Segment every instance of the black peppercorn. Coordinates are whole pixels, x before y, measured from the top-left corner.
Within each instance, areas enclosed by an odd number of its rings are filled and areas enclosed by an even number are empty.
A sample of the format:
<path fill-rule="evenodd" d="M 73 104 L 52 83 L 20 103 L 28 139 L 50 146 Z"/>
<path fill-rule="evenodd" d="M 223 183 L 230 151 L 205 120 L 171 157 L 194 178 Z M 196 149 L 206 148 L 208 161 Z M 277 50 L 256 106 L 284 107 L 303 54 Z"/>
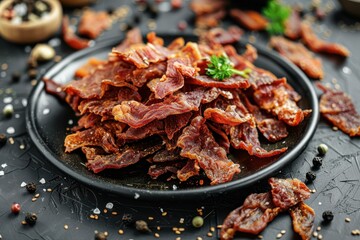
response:
<path fill-rule="evenodd" d="M 26 213 L 25 220 L 26 223 L 32 226 L 33 225 L 36 223 L 37 219 L 37 217 L 35 213 Z"/>
<path fill-rule="evenodd" d="M 35 183 L 28 183 L 26 186 L 26 188 L 29 193 L 34 193 L 36 191 L 36 187 Z"/>
<path fill-rule="evenodd" d="M 124 224 L 125 225 L 129 225 L 133 224 L 134 221 L 132 215 L 130 214 L 124 214 L 122 218 L 122 220 Z"/>
<path fill-rule="evenodd" d="M 107 238 L 106 234 L 103 232 L 96 232 L 95 235 L 95 240 L 106 240 Z"/>
<path fill-rule="evenodd" d="M 15 71 L 13 72 L 11 78 L 12 76 L 12 81 L 14 82 L 18 82 L 19 81 L 21 77 L 21 73 L 19 71 Z"/>
<path fill-rule="evenodd" d="M 317 156 L 313 158 L 313 166 L 316 168 L 320 168 L 322 165 L 322 157 Z"/>
<path fill-rule="evenodd" d="M 325 222 L 329 222 L 333 220 L 334 216 L 332 212 L 333 211 L 324 211 L 322 215 L 323 219 Z"/>
<path fill-rule="evenodd" d="M 139 24 L 141 20 L 141 18 L 139 14 L 135 14 L 133 17 L 133 21 L 135 24 Z"/>
<path fill-rule="evenodd" d="M 108 14 L 112 15 L 114 13 L 114 9 L 112 8 L 108 8 L 107 11 Z"/>
<path fill-rule="evenodd" d="M 136 229 L 140 232 L 146 233 L 151 232 L 151 231 L 148 226 L 147 222 L 146 222 L 142 220 L 139 220 L 135 222 Z"/>
<path fill-rule="evenodd" d="M 150 5 L 148 8 L 151 18 L 157 18 L 158 16 L 158 11 L 159 13 L 158 8 L 156 5 Z"/>
<path fill-rule="evenodd" d="M 0 147 L 6 144 L 7 140 L 7 136 L 5 134 L 1 133 L 0 136 Z"/>
<path fill-rule="evenodd" d="M 306 174 L 306 178 L 308 182 L 312 182 L 316 179 L 316 175 L 312 172 L 307 172 Z"/>

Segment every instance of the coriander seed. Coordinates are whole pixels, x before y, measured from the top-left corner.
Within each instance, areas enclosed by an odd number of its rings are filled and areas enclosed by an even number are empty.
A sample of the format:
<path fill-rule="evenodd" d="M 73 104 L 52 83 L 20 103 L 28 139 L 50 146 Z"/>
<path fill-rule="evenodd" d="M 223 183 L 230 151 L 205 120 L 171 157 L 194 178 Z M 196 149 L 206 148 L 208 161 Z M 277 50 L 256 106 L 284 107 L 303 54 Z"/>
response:
<path fill-rule="evenodd" d="M 203 218 L 201 216 L 197 216 L 193 218 L 192 221 L 192 225 L 197 228 L 199 228 L 203 226 L 204 222 Z"/>
<path fill-rule="evenodd" d="M 325 155 L 326 154 L 328 150 L 328 146 L 325 144 L 320 144 L 318 147 L 318 151 L 320 155 Z"/>
<path fill-rule="evenodd" d="M 147 222 L 142 220 L 139 220 L 135 222 L 136 229 L 140 232 L 146 233 L 151 232 L 151 231 L 148 226 Z"/>

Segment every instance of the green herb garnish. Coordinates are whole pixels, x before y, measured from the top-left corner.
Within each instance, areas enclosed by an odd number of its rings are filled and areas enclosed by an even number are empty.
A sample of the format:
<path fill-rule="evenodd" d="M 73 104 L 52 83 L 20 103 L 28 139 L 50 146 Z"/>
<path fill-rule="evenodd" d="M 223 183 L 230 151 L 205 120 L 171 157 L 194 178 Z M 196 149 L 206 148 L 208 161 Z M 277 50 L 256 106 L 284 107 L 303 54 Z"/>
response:
<path fill-rule="evenodd" d="M 270 21 L 267 27 L 267 31 L 272 35 L 276 35 L 283 34 L 285 29 L 285 22 L 289 16 L 291 12 L 291 8 L 280 3 L 276 0 L 270 0 L 267 5 L 263 10 L 263 15 L 269 19 Z"/>
<path fill-rule="evenodd" d="M 248 79 L 248 75 L 251 71 L 251 69 L 247 68 L 241 71 L 241 70 L 234 69 L 232 64 L 230 60 L 225 56 L 216 56 L 214 55 L 210 57 L 210 62 L 208 66 L 206 74 L 211 77 L 217 80 L 222 80 L 226 78 L 228 78 L 235 74 L 241 76 Z"/>

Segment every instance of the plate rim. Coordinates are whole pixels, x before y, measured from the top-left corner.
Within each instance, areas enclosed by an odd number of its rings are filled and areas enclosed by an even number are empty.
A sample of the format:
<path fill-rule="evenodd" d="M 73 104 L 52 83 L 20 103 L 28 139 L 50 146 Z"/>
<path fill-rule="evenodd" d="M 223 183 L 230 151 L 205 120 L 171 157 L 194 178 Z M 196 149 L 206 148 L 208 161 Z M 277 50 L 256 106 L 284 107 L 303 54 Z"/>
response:
<path fill-rule="evenodd" d="M 44 89 L 44 83 L 40 80 L 30 93 L 28 100 L 28 106 L 26 109 L 26 127 L 31 139 L 33 143 L 43 156 L 56 167 L 64 173 L 84 184 L 101 190 L 132 198 L 139 195 L 142 200 L 152 200 L 161 198 L 163 200 L 177 200 L 181 199 L 186 200 L 191 200 L 195 198 L 202 199 L 218 196 L 225 192 L 228 192 L 247 187 L 256 182 L 269 176 L 275 172 L 296 159 L 301 154 L 308 144 L 315 133 L 319 119 L 319 108 L 318 99 L 314 88 L 311 82 L 305 74 L 296 66 L 288 60 L 282 57 L 274 51 L 255 44 L 251 44 L 258 50 L 259 54 L 272 59 L 278 65 L 282 66 L 287 65 L 287 70 L 293 75 L 298 75 L 307 89 L 310 97 L 309 101 L 312 109 L 311 117 L 310 115 L 306 133 L 299 143 L 284 156 L 282 156 L 274 163 L 248 176 L 229 182 L 217 185 L 191 189 L 167 190 L 145 189 L 138 188 L 106 182 L 102 181 L 98 181 L 87 177 L 78 172 L 73 170 L 64 163 L 55 158 L 47 147 L 38 130 L 36 124 L 36 103 L 39 96 Z M 44 75 L 40 78 L 52 76 L 57 73 L 60 69 L 68 65 L 68 63 L 82 56 L 106 47 L 114 46 L 123 40 L 123 36 L 106 39 L 99 42 L 94 46 L 73 53 L 67 56 L 60 62 L 50 67 Z M 161 37 L 195 37 L 191 34 L 157 34 Z M 238 41 L 242 44 L 246 44 L 248 42 L 242 41 Z"/>

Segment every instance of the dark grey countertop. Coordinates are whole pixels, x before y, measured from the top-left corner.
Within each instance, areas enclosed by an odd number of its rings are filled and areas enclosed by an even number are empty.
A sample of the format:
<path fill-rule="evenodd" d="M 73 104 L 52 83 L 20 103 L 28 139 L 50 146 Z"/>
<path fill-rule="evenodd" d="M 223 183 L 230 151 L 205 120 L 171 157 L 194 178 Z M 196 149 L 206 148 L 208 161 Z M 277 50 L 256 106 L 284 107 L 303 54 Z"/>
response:
<path fill-rule="evenodd" d="M 217 239 L 216 233 L 211 237 L 207 236 L 210 227 L 217 227 L 231 210 L 241 205 L 248 193 L 264 191 L 267 187 L 266 181 L 262 181 L 249 188 L 223 194 L 219 197 L 204 200 L 160 202 L 129 199 L 97 190 L 84 185 L 62 173 L 47 161 L 35 147 L 28 136 L 25 125 L 25 110 L 29 93 L 33 83 L 26 74 L 26 68 L 29 46 L 16 45 L 0 39 L 0 65 L 7 62 L 9 69 L 0 71 L 0 110 L 9 102 L 14 106 L 15 113 L 10 119 L 0 116 L 0 133 L 4 133 L 12 126 L 16 132 L 8 135 L 13 141 L 0 148 L 0 172 L 4 171 L 0 178 L 0 234 L 3 239 L 67 239 L 93 239 L 95 230 L 109 232 L 109 239 L 155 239 L 154 232 L 159 233 L 161 239 L 195 239 L 200 236 L 204 239 Z M 318 178 L 308 187 L 316 190 L 306 202 L 316 211 L 315 225 L 322 228 L 320 232 L 325 240 L 356 239 L 360 236 L 352 236 L 350 231 L 360 228 L 360 138 L 351 138 L 339 131 L 335 131 L 321 118 L 316 132 L 306 149 L 299 157 L 275 175 L 279 177 L 295 177 L 305 181 L 305 175 L 310 169 L 319 144 L 324 143 L 329 146 L 329 151 L 324 158 L 324 164 L 316 173 Z M 324 5 L 333 4 L 334 8 L 316 28 L 320 36 L 330 33 L 329 40 L 341 43 L 349 48 L 351 56 L 342 62 L 338 58 L 321 55 L 325 76 L 322 83 L 337 84 L 352 97 L 357 108 L 360 113 L 360 32 L 359 23 L 342 12 L 337 2 L 331 1 L 322 1 Z M 186 7 L 181 10 L 161 13 L 157 19 L 157 33 L 178 33 L 177 23 L 182 19 L 192 20 L 193 15 Z M 290 216 L 281 213 L 261 234 L 266 239 L 276 239 L 276 235 L 283 229 L 287 232 L 281 239 L 300 239 L 292 232 Z M 132 227 L 125 226 L 122 221 L 123 214 L 132 214 L 134 219 L 143 219 L 148 221 L 153 233 L 148 235 L 140 234 Z M 115 1 L 99 0 L 90 8 L 103 9 L 128 4 L 133 7 L 132 1 Z M 20 185 L 24 182 L 36 182 L 38 187 L 39 198 L 33 202 L 32 196 Z M 21 225 L 25 212 L 34 212 L 39 216 L 35 227 Z M 197 209 L 202 209 L 205 223 L 202 228 L 196 229 L 191 226 L 191 220 L 198 213 Z M 105 32 L 97 41 L 119 35 L 119 40 L 123 36 L 116 22 L 110 30 Z M 247 32 L 244 37 L 255 36 L 259 45 L 266 45 L 267 37 L 265 33 Z M 332 210 L 335 216 L 331 224 L 323 225 L 321 215 L 324 210 Z M 72 50 L 63 43 L 55 48 L 59 55 L 64 56 L 71 54 Z M 10 207 L 13 202 L 20 202 L 23 211 L 17 216 L 10 213 Z M 18 70 L 23 73 L 19 82 L 15 83 L 11 82 L 11 73 Z M 143 33 L 147 32 L 147 15 L 143 15 L 140 23 Z M 97 207 L 101 212 L 97 221 L 89 217 Z M 173 234 L 172 227 L 182 227 L 186 230 L 180 235 Z M 47 70 L 53 63 L 49 63 L 39 67 L 39 76 Z M 113 209 L 105 214 L 103 210 L 108 202 L 114 203 Z M 249 236 L 237 235 L 238 239 L 254 239 Z M 184 33 L 191 33 L 193 28 L 189 25 Z M 303 1 L 303 5 L 307 6 L 310 1 Z M 72 9 L 67 9 L 66 13 L 73 13 Z M 124 231 L 123 235 L 118 234 L 119 229 Z M 112 215 L 111 211 L 116 211 L 118 215 Z M 350 218 L 351 222 L 346 222 L 344 218 Z M 189 1 L 183 1 L 186 6 Z M 225 26 L 229 23 L 226 19 Z"/>

